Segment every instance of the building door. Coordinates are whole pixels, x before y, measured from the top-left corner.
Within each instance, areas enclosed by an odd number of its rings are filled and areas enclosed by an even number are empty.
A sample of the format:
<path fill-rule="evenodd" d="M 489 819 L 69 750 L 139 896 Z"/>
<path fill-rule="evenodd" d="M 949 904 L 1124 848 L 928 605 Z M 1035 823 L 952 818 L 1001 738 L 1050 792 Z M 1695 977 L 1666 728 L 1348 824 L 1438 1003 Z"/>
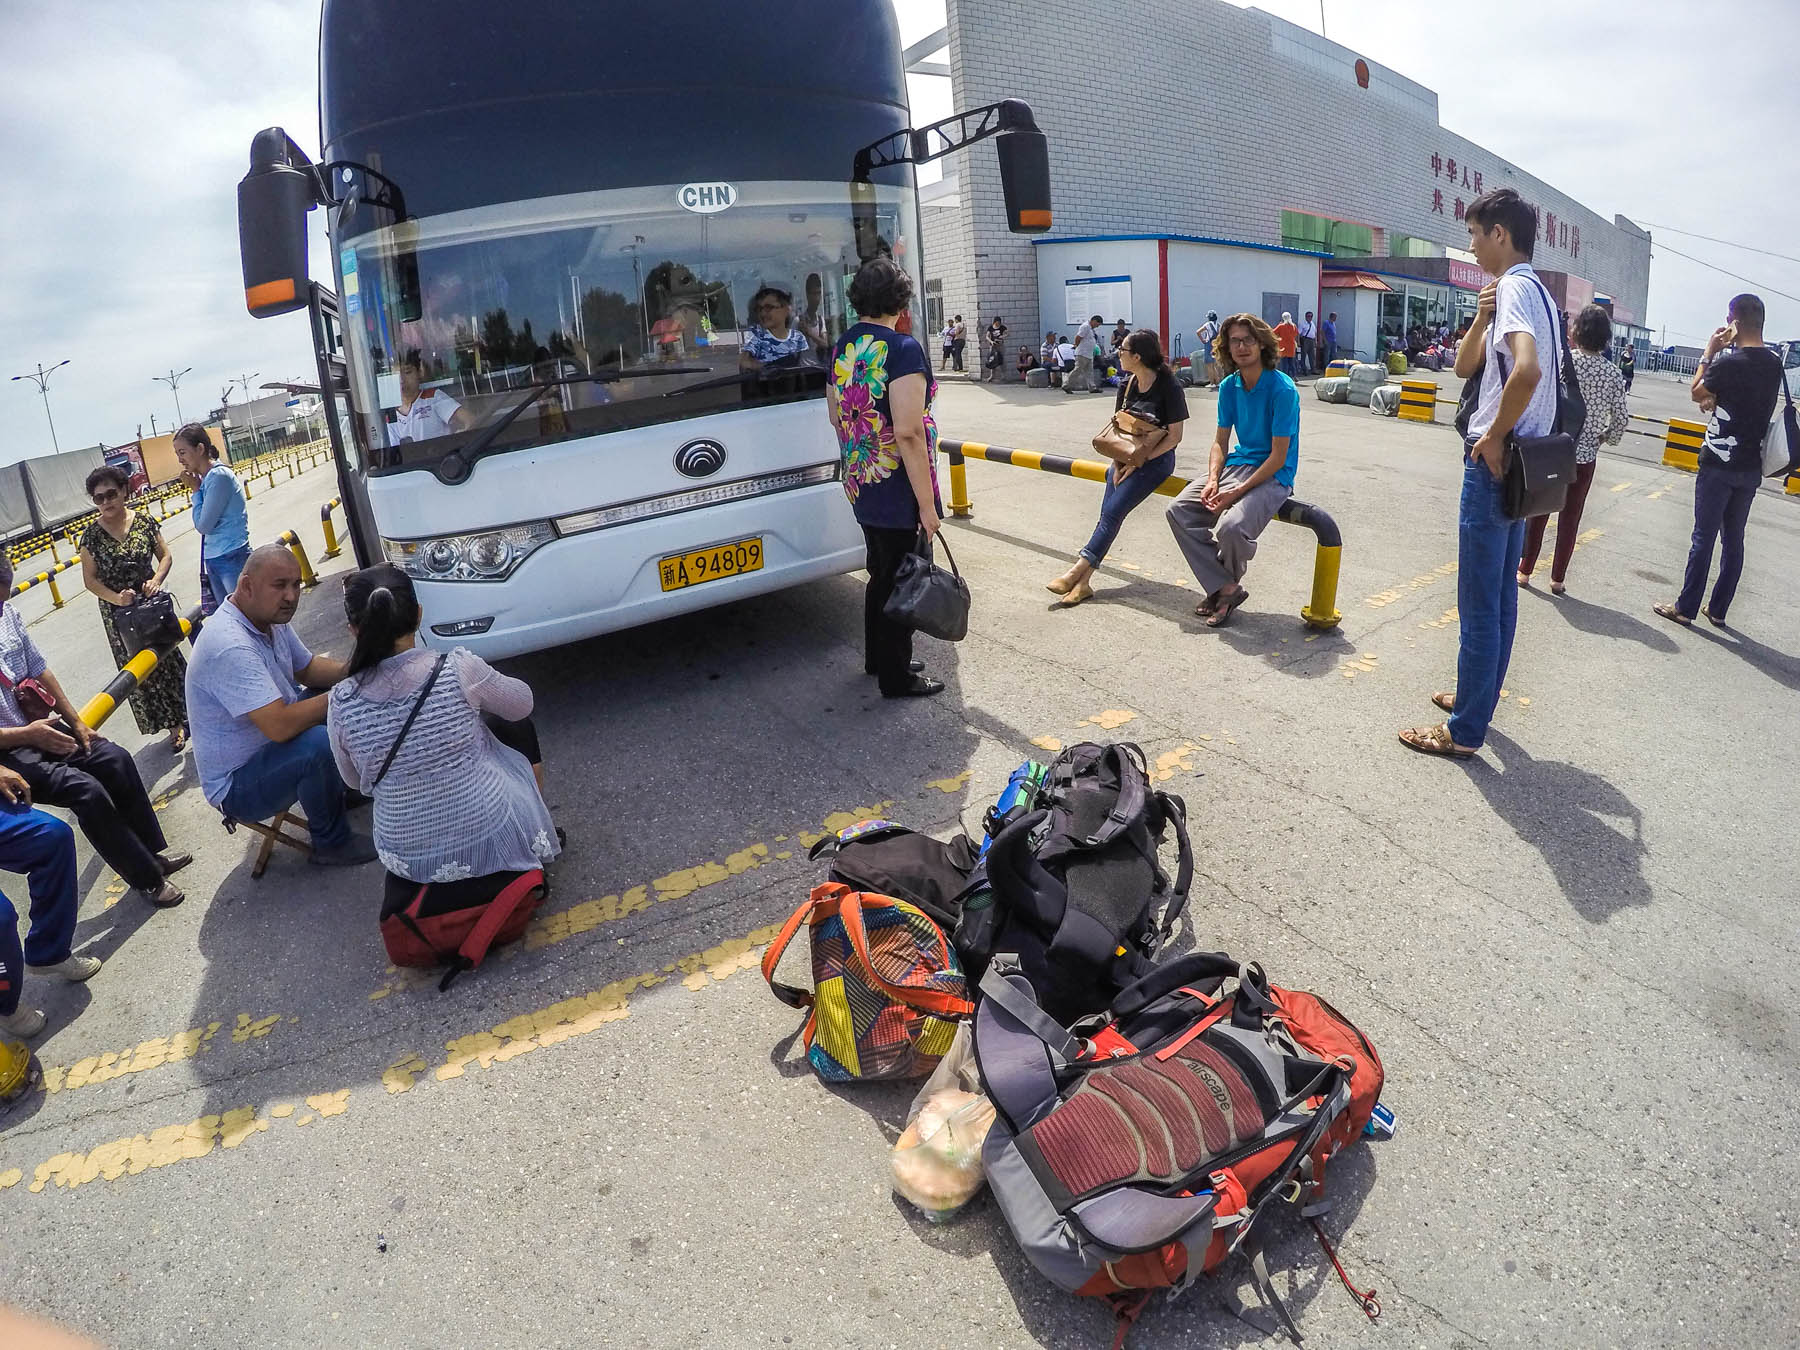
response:
<path fill-rule="evenodd" d="M 1284 293 L 1262 292 L 1262 318 L 1272 327 L 1279 324 L 1283 313 L 1297 314 L 1301 312 L 1298 293 Z"/>

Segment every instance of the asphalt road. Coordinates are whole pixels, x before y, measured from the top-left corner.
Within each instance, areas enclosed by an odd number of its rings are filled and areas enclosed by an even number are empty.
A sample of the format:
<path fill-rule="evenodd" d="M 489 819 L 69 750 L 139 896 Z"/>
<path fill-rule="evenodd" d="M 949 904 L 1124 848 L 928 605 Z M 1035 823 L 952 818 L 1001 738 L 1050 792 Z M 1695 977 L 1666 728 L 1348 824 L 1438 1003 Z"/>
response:
<path fill-rule="evenodd" d="M 885 1159 L 911 1090 L 824 1088 L 797 1057 L 795 1018 L 757 976 L 758 947 L 819 876 L 803 852 L 817 833 L 874 810 L 936 831 L 971 825 L 1020 759 L 1051 743 L 1106 736 L 1139 741 L 1192 808 L 1199 869 L 1188 942 L 1262 962 L 1277 982 L 1321 991 L 1381 1048 L 1400 1134 L 1339 1159 L 1330 1228 L 1353 1279 L 1380 1292 L 1382 1323 L 1370 1327 L 1303 1229 L 1284 1228 L 1269 1259 L 1312 1345 L 1455 1346 L 1791 1346 L 1800 1309 L 1794 1178 L 1800 1038 L 1792 857 L 1800 499 L 1758 500 L 1731 631 L 1673 629 L 1649 611 L 1676 588 L 1691 520 L 1692 478 L 1616 454 L 1602 461 L 1565 598 L 1524 594 L 1513 671 L 1488 750 L 1467 766 L 1415 757 L 1394 738 L 1454 676 L 1457 455 L 1452 433 L 1319 404 L 1305 395 L 1299 489 L 1343 526 L 1342 629 L 1316 636 L 1297 621 L 1311 582 L 1312 537 L 1278 524 L 1265 537 L 1238 622 L 1211 633 L 1190 613 L 1198 596 L 1153 502 L 1128 521 L 1089 605 L 1063 613 L 1042 588 L 1092 529 L 1097 486 L 995 465 L 969 466 L 975 515 L 950 527 L 977 601 L 969 639 L 923 652 L 951 689 L 931 702 L 883 703 L 860 672 L 860 583 L 851 576 L 507 664 L 537 689 L 553 808 L 572 842 L 528 939 L 449 991 L 386 966 L 376 929 L 377 873 L 315 873 L 288 855 L 252 882 L 249 839 L 224 836 L 185 763 L 141 747 L 171 838 L 198 852 L 179 910 L 137 909 L 84 850 L 81 947 L 108 960 L 88 986 L 27 986 L 53 1021 L 38 1047 L 53 1084 L 0 1121 L 0 1252 L 9 1300 L 117 1346 L 1107 1346 L 1108 1312 L 1057 1292 L 1026 1265 L 987 1196 L 951 1225 L 932 1227 L 888 1190 Z M 939 404 L 947 436 L 1081 453 L 1107 406 L 1097 398 L 955 384 Z M 1264 1341 L 1221 1302 L 1249 1289 L 1231 1266 L 1175 1302 L 1155 1301 L 1130 1345 L 1234 1348 Z M 97 620 L 85 596 L 33 628 L 70 685 L 87 690 L 108 674 Z M 296 524 L 316 552 L 324 469 L 252 503 L 258 538 Z M 344 652 L 330 574 L 299 620 L 310 639 Z M 193 539 L 181 535 L 176 578 L 193 570 Z M 123 712 L 108 733 L 140 745 Z"/>

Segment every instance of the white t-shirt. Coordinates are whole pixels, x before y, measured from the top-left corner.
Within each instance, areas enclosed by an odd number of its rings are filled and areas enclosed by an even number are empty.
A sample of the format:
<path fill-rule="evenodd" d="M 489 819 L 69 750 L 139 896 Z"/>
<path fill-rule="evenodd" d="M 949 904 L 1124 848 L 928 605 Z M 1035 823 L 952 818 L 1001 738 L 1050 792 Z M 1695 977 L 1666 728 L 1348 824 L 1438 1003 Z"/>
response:
<path fill-rule="evenodd" d="M 1301 338 L 1312 339 L 1316 333 L 1316 323 L 1309 318 L 1301 322 L 1298 328 L 1298 334 Z"/>
<path fill-rule="evenodd" d="M 1504 340 L 1510 333 L 1529 332 L 1534 336 L 1541 375 L 1532 397 L 1513 430 L 1520 436 L 1544 436 L 1551 431 L 1556 409 L 1556 379 L 1561 358 L 1561 340 L 1554 323 L 1554 303 L 1528 262 L 1511 267 L 1499 280 L 1495 314 L 1488 331 L 1486 358 L 1477 408 L 1469 423 L 1469 437 L 1478 438 L 1494 424 L 1498 414 L 1505 377 L 1513 367 L 1512 355 Z"/>
<path fill-rule="evenodd" d="M 1092 356 L 1100 342 L 1097 333 L 1091 323 L 1083 326 L 1076 336 L 1074 347 L 1079 352 Z"/>
<path fill-rule="evenodd" d="M 1076 347 L 1069 343 L 1062 343 L 1056 349 L 1058 359 L 1066 366 L 1073 365 L 1076 360 Z"/>
<path fill-rule="evenodd" d="M 394 446 L 406 441 L 422 441 L 450 434 L 454 429 L 452 420 L 460 407 L 459 403 L 441 391 L 423 388 L 409 409 L 396 409 L 394 422 L 390 426 L 390 437 Z"/>

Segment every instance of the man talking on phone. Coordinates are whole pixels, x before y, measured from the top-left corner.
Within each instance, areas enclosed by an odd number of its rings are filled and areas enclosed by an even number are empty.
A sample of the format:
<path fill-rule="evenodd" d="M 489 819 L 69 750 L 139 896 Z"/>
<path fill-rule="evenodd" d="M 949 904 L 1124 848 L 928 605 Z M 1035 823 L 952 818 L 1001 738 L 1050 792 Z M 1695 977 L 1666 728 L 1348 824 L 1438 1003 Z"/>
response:
<path fill-rule="evenodd" d="M 1400 731 L 1402 743 L 1427 754 L 1467 760 L 1483 746 L 1510 660 L 1517 615 L 1517 587 L 1513 581 L 1521 556 L 1527 521 L 1506 515 L 1502 482 L 1508 438 L 1548 435 L 1556 416 L 1555 367 L 1560 340 L 1554 304 L 1532 267 L 1538 217 L 1513 189 L 1501 187 L 1470 201 L 1464 214 L 1471 250 L 1482 269 L 1495 278 L 1480 294 L 1476 318 L 1458 352 L 1454 373 L 1466 380 L 1480 372 L 1479 399 L 1467 426 L 1459 520 L 1458 608 L 1460 631 L 1456 691 L 1434 693 L 1432 703 L 1451 715 L 1447 723 Z"/>

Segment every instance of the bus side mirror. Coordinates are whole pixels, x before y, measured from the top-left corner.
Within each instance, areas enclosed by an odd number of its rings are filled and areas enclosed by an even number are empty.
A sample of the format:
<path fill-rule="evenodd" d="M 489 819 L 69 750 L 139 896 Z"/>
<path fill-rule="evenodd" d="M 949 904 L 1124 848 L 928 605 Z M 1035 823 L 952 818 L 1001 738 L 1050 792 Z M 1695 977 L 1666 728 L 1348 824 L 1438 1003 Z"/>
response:
<path fill-rule="evenodd" d="M 318 201 L 318 185 L 312 166 L 280 127 L 261 131 L 253 141 L 250 170 L 238 185 L 238 211 L 241 261 L 247 309 L 253 317 L 268 317 L 307 307 L 310 297 L 307 233 L 307 214 Z"/>
<path fill-rule="evenodd" d="M 1052 226 L 1050 175 L 1047 142 L 1043 133 L 1034 129 L 1003 132 L 996 142 L 1009 228 L 1013 233 L 1032 234 L 1047 232 Z"/>

